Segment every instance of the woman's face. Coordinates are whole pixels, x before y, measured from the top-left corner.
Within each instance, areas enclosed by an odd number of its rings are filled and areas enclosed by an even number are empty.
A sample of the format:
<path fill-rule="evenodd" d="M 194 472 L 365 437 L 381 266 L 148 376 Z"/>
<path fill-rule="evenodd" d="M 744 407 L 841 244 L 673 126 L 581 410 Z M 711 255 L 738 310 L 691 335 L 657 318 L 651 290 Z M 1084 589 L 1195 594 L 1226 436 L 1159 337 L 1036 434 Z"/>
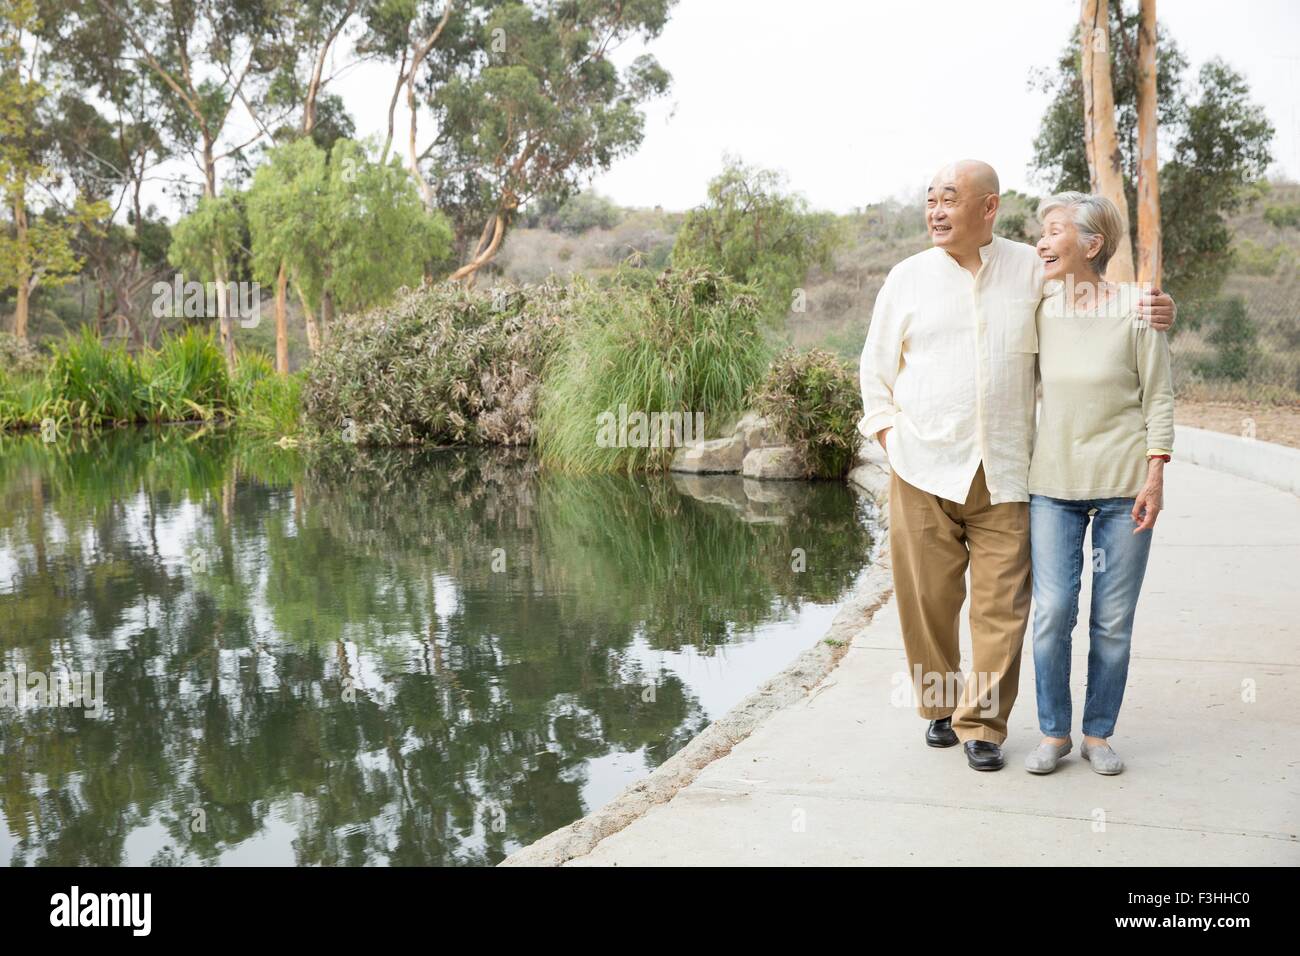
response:
<path fill-rule="evenodd" d="M 1044 264 L 1044 277 L 1049 280 L 1062 279 L 1067 275 L 1079 276 L 1092 273 L 1089 260 L 1081 246 L 1079 234 L 1069 209 L 1057 208 L 1048 213 L 1043 222 L 1041 236 L 1036 249 Z M 1090 247 L 1101 248 L 1101 237 L 1094 237 Z"/>

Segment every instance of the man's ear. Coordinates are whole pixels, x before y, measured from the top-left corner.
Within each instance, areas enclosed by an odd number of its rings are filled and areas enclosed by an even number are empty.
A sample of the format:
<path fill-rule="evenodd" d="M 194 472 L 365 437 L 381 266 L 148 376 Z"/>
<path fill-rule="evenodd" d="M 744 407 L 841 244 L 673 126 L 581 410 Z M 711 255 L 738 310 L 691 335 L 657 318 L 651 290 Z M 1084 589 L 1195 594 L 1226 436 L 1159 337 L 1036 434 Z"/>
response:
<path fill-rule="evenodd" d="M 991 192 L 985 199 L 985 219 L 995 219 L 1000 207 L 1000 196 Z"/>

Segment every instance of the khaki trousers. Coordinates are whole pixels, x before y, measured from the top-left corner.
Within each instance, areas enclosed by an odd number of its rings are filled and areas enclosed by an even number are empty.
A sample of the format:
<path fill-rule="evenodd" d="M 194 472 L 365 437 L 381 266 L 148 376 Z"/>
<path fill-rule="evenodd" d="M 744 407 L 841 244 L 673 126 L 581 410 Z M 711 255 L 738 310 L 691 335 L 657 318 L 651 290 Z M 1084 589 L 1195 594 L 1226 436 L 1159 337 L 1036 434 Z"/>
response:
<path fill-rule="evenodd" d="M 1028 502 L 991 504 L 982 462 L 962 505 L 916 488 L 894 473 L 891 478 L 889 535 L 896 600 L 908 661 L 921 716 L 929 720 L 952 716 L 952 727 L 961 741 L 982 740 L 1000 744 L 1006 739 L 1008 717 L 1017 696 L 1022 645 L 1032 600 Z M 959 617 L 966 593 L 965 573 L 969 564 L 971 583 L 970 629 L 972 636 L 972 673 L 960 674 Z"/>

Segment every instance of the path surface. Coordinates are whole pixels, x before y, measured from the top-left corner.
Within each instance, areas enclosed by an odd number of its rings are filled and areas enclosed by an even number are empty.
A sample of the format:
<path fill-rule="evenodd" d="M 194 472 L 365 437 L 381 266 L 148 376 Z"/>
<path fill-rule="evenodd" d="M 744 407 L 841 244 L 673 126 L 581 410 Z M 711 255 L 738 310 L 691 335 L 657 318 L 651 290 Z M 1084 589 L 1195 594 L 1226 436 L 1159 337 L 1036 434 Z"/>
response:
<path fill-rule="evenodd" d="M 1078 729 L 1086 665 L 1087 576 L 1074 649 L 1075 750 L 1052 776 L 1036 777 L 1023 771 L 1023 756 L 1038 742 L 1032 659 L 1027 635 L 1019 696 L 1011 718 L 1005 769 L 992 774 L 969 770 L 960 748 L 932 749 L 923 744 L 924 721 L 911 709 L 892 705 L 893 675 L 907 672 L 896 609 L 891 599 L 856 636 L 843 660 L 807 698 L 778 712 L 674 796 L 566 865 L 848 864 L 1153 865 L 1300 864 L 1300 498 L 1257 483 L 1183 463 L 1167 471 L 1166 497 L 1138 614 L 1127 695 L 1113 743 L 1128 765 L 1123 775 L 1107 778 L 1094 774 L 1078 755 Z M 1254 682 L 1255 700 L 1242 701 L 1245 682 Z"/>

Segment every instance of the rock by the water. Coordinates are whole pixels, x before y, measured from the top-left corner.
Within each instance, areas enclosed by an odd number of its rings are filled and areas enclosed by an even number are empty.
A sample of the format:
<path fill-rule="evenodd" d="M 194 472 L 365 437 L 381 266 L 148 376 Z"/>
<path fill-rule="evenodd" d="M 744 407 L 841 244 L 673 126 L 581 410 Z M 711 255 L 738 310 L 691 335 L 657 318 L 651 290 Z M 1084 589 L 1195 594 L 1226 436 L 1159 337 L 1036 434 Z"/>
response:
<path fill-rule="evenodd" d="M 737 423 L 733 431 L 734 435 L 740 437 L 744 442 L 746 452 L 763 447 L 783 444 L 782 440 L 772 427 L 769 420 L 755 412 L 747 412 Z"/>
<path fill-rule="evenodd" d="M 741 469 L 746 450 L 744 441 L 741 437 L 734 435 L 729 437 L 700 442 L 682 447 L 676 452 L 670 465 L 670 471 L 698 473 L 734 473 Z"/>
<path fill-rule="evenodd" d="M 768 446 L 751 450 L 744 456 L 742 470 L 743 477 L 764 480 L 795 480 L 804 478 L 804 463 L 794 448 L 787 446 Z"/>

